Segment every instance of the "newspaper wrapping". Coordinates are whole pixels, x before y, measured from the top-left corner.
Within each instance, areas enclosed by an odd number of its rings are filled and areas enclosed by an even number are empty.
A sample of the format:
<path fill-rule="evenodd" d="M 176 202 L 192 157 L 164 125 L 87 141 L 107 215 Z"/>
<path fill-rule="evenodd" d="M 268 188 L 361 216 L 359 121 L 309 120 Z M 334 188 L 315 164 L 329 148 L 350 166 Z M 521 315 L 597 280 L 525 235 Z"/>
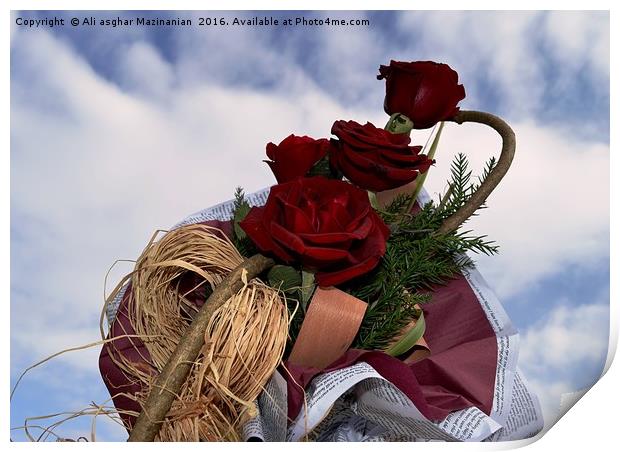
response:
<path fill-rule="evenodd" d="M 425 418 L 407 396 L 364 361 L 345 368 L 319 375 L 313 379 L 306 391 L 304 406 L 296 419 L 287 426 L 287 381 L 276 371 L 256 402 L 258 415 L 242 427 L 243 439 L 250 441 L 297 441 L 302 440 L 333 441 L 507 441 L 528 438 L 538 433 L 543 427 L 542 412 L 538 399 L 517 367 L 519 336 L 495 294 L 475 267 L 465 272 L 464 276 L 474 292 L 496 336 L 498 350 L 492 411 L 489 416 L 475 407 L 453 412 L 441 421 L 432 421 Z M 193 214 L 176 224 L 173 228 L 212 220 L 229 221 L 233 213 L 233 201 L 231 200 Z M 107 318 L 109 325 L 113 322 L 127 286 L 125 286 L 107 307 Z M 251 206 L 260 206 L 266 202 L 269 188 L 247 195 L 246 199 Z M 422 204 L 431 200 L 424 189 L 417 200 Z"/>

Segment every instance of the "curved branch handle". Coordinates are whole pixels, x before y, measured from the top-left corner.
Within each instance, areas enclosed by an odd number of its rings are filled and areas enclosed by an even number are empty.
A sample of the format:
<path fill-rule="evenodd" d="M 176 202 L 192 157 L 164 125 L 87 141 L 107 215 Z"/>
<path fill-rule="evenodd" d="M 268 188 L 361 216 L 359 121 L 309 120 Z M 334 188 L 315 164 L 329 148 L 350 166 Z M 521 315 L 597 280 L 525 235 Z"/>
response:
<path fill-rule="evenodd" d="M 504 120 L 490 113 L 477 111 L 460 111 L 451 121 L 460 124 L 467 122 L 473 122 L 487 125 L 493 128 L 502 138 L 502 147 L 500 156 L 496 165 L 469 200 L 456 212 L 445 220 L 437 231 L 438 234 L 446 234 L 454 231 L 473 214 L 480 207 L 506 174 L 510 166 L 514 156 L 516 145 L 516 138 L 513 130 Z"/>

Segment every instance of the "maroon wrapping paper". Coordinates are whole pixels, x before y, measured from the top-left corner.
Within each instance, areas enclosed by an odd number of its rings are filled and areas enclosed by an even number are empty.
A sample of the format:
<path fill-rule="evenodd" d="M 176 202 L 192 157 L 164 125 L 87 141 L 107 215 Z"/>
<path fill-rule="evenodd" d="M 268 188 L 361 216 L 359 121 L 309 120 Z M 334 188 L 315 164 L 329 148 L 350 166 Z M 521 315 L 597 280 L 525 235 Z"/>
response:
<path fill-rule="evenodd" d="M 99 359 L 100 372 L 109 392 L 113 398 L 113 402 L 128 430 L 132 427 L 135 417 L 123 413 L 126 411 L 133 411 L 140 412 L 141 408 L 138 403 L 124 395 L 125 393 L 134 394 L 141 390 L 141 385 L 132 382 L 132 378 L 123 372 L 114 361 L 119 360 L 121 356 L 125 359 L 137 363 L 143 363 L 147 365 L 150 361 L 150 355 L 143 342 L 138 338 L 119 337 L 127 335 L 134 335 L 135 332 L 128 317 L 128 297 L 132 286 L 128 286 L 118 310 L 116 318 L 112 325 L 108 338 L 120 338 L 111 342 L 104 344 Z"/>
<path fill-rule="evenodd" d="M 431 356 L 421 361 L 408 365 L 382 352 L 376 351 L 350 350 L 322 372 L 343 368 L 361 361 L 366 362 L 409 397 L 424 416 L 431 420 L 442 420 L 451 412 L 474 406 L 489 415 L 492 407 L 497 360 L 497 344 L 495 334 L 475 294 L 463 276 L 459 276 L 445 285 L 434 287 L 432 301 L 423 306 L 426 323 L 425 338 L 431 350 Z M 139 404 L 121 394 L 125 392 L 135 393 L 140 390 L 140 386 L 132 383 L 130 378 L 117 367 L 112 358 L 121 354 L 135 362 L 148 363 L 149 355 L 143 343 L 138 338 L 128 339 L 124 338 L 104 345 L 99 360 L 101 374 L 118 410 L 140 411 Z M 291 420 L 297 416 L 303 404 L 303 391 L 299 386 L 306 388 L 313 377 L 322 371 L 316 369 L 299 367 L 285 362 L 286 370 L 280 370 L 288 383 L 288 413 Z M 127 316 L 127 295 L 122 300 L 117 316 L 111 327 L 110 338 L 125 334 L 135 334 Z M 227 234 L 231 232 L 230 222 L 209 221 L 205 224 L 222 229 Z M 131 428 L 133 417 L 121 414 L 127 428 Z"/>
<path fill-rule="evenodd" d="M 430 357 L 409 365 L 382 352 L 374 351 L 350 350 L 342 357 L 322 371 L 312 368 L 305 368 L 288 363 L 283 364 L 288 369 L 281 372 L 287 380 L 289 417 L 295 419 L 303 405 L 303 394 L 301 387 L 306 388 L 314 376 L 349 366 L 362 361 L 368 363 L 380 374 L 395 385 L 412 400 L 423 415 L 430 420 L 442 420 L 451 412 L 474 406 L 489 414 L 492 408 L 497 358 L 497 346 L 496 337 L 473 291 L 462 275 L 443 286 L 434 287 L 432 302 L 423 306 L 426 323 L 425 339 L 431 351 Z"/>

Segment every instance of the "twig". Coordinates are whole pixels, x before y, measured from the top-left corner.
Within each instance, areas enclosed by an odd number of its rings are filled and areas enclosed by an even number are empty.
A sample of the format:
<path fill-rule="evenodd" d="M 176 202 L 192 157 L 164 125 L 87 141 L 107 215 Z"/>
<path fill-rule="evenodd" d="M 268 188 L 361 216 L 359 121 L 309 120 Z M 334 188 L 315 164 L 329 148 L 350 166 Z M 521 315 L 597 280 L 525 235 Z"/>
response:
<path fill-rule="evenodd" d="M 496 166 L 492 170 L 476 191 L 464 205 L 456 212 L 445 220 L 437 231 L 437 234 L 446 234 L 454 231 L 476 211 L 485 201 L 507 172 L 514 157 L 516 144 L 516 140 L 514 132 L 508 124 L 500 118 L 487 112 L 473 111 L 461 111 L 451 120 L 458 124 L 462 124 L 466 122 L 473 122 L 487 125 L 494 129 L 502 137 L 502 147 L 500 156 Z"/>

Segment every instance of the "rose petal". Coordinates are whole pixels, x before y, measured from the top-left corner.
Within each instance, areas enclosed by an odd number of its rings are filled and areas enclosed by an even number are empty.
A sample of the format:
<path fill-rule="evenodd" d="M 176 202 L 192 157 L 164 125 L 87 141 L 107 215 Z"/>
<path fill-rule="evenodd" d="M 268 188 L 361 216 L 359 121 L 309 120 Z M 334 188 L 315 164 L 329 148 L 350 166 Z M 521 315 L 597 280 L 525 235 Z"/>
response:
<path fill-rule="evenodd" d="M 459 111 L 458 104 L 465 96 L 464 86 L 458 84 L 458 74 L 446 64 L 439 64 L 431 61 L 403 62 L 391 61 L 389 67 L 380 66 L 378 79 L 386 79 L 386 94 L 384 102 L 384 108 L 387 114 L 401 113 L 409 117 L 417 130 L 434 126 L 437 122 L 449 119 Z"/>
<path fill-rule="evenodd" d="M 354 226 L 356 226 L 354 230 L 350 232 L 319 233 L 313 234 L 299 234 L 299 237 L 306 243 L 325 245 L 337 245 L 337 244 L 353 240 L 360 240 L 365 238 L 369 234 L 373 227 L 373 223 L 369 218 L 365 217 L 361 222 L 362 223 Z"/>
<path fill-rule="evenodd" d="M 320 287 L 325 287 L 336 286 L 359 276 L 366 274 L 375 268 L 378 264 L 380 260 L 380 256 L 372 256 L 357 264 L 349 266 L 339 270 L 328 272 L 320 271 L 315 274 L 315 280 Z"/>
<path fill-rule="evenodd" d="M 289 262 L 294 258 L 275 242 L 267 231 L 263 222 L 266 208 L 262 207 L 252 207 L 244 219 L 238 224 L 252 240 L 261 251 L 267 253 L 272 253 L 286 262 Z"/>
<path fill-rule="evenodd" d="M 360 168 L 350 160 L 343 171 L 346 174 L 347 178 L 357 185 L 372 191 L 382 191 L 398 187 L 414 180 L 418 174 L 413 170 L 404 170 L 386 166 L 378 163 L 374 163 L 371 168 L 364 169 Z"/>
<path fill-rule="evenodd" d="M 338 141 L 332 141 L 332 147 L 330 153 L 330 164 L 338 169 L 354 184 L 367 190 L 382 191 L 397 188 L 414 180 L 417 176 L 417 168 L 427 169 L 426 158 L 418 155 L 421 150 L 421 146 L 409 146 L 410 139 L 407 134 L 392 134 L 369 123 L 363 126 L 353 121 L 346 121 L 340 120 L 333 123 L 332 132 L 339 137 Z"/>
<path fill-rule="evenodd" d="M 273 143 L 268 143 L 266 147 L 266 153 L 271 161 L 266 161 L 272 170 L 278 182 L 282 183 L 294 180 L 295 178 L 305 176 L 312 167 L 327 154 L 329 142 L 325 139 L 316 140 L 310 137 L 306 136 L 301 137 L 293 135 L 288 135 L 278 146 Z"/>
<path fill-rule="evenodd" d="M 290 249 L 299 254 L 304 264 L 314 266 L 322 266 L 350 258 L 349 252 L 345 249 L 325 247 L 318 247 L 310 246 L 306 243 L 298 236 L 288 231 L 276 223 L 271 223 L 270 228 L 273 238 L 285 247 Z"/>
<path fill-rule="evenodd" d="M 330 180 L 319 176 L 310 178 L 302 178 L 272 187 L 265 206 L 260 208 L 253 208 L 242 223 L 243 228 L 265 254 L 274 255 L 289 263 L 295 262 L 308 270 L 324 274 L 339 273 L 339 280 L 345 275 L 357 274 L 384 254 L 389 230 L 371 207 L 366 192 L 341 180 Z M 307 230 L 298 234 L 294 229 L 300 227 Z M 308 223 L 313 224 L 308 232 Z"/>

